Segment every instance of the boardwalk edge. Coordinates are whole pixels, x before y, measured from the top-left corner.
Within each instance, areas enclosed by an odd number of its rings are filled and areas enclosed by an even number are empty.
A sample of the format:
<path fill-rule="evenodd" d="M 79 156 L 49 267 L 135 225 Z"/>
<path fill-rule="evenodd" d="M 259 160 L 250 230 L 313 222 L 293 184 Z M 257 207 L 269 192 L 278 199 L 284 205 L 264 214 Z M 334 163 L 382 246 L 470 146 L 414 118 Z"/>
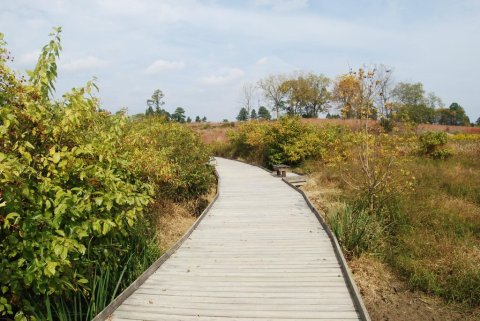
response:
<path fill-rule="evenodd" d="M 161 267 L 164 262 L 173 255 L 176 251 L 193 232 L 208 213 L 211 208 L 219 197 L 219 192 L 220 178 L 215 167 L 214 166 L 214 171 L 217 181 L 216 193 L 213 200 L 210 203 L 204 210 L 187 232 L 166 252 L 159 258 L 148 268 L 131 284 L 94 318 L 91 321 L 103 321 L 108 319 L 118 307 L 142 285 L 157 269 Z"/>
<path fill-rule="evenodd" d="M 334 249 L 335 254 L 340 263 L 342 271 L 343 271 L 348 288 L 353 299 L 355 305 L 362 320 L 367 321 L 371 321 L 371 320 L 359 290 L 354 281 L 353 276 L 349 268 L 338 241 L 336 237 L 327 224 L 316 208 L 304 192 L 304 191 L 295 186 L 283 178 L 282 177 L 282 181 L 302 195 L 307 204 L 318 220 L 326 232 L 330 239 Z M 261 168 L 265 170 L 265 168 Z"/>

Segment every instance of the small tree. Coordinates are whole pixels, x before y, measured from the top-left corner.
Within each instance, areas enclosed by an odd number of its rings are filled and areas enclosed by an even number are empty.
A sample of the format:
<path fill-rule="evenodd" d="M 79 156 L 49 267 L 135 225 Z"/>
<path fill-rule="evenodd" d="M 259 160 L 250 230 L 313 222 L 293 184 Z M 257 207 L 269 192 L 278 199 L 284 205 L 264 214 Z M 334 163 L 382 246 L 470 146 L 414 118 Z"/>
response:
<path fill-rule="evenodd" d="M 258 117 L 257 118 L 257 113 L 255 109 L 252 109 L 250 116 L 250 119 L 257 119 Z"/>
<path fill-rule="evenodd" d="M 201 121 L 200 117 L 198 116 L 196 116 L 195 121 L 196 123 L 200 123 Z"/>
<path fill-rule="evenodd" d="M 262 90 L 262 93 L 267 102 L 269 103 L 273 111 L 275 111 L 277 119 L 280 117 L 280 112 L 284 107 L 284 103 L 285 93 L 281 90 L 281 86 L 288 78 L 284 75 L 272 75 L 260 80 L 258 83 L 259 88 Z"/>
<path fill-rule="evenodd" d="M 480 117 L 476 120 L 475 125 L 478 127 L 480 127 Z"/>
<path fill-rule="evenodd" d="M 271 119 L 271 115 L 267 108 L 263 106 L 260 106 L 258 110 L 258 118 L 261 119 L 265 120 L 269 120 Z"/>
<path fill-rule="evenodd" d="M 173 114 L 172 113 L 171 119 L 174 121 L 181 123 L 185 123 L 185 110 L 181 107 L 177 107 Z"/>
<path fill-rule="evenodd" d="M 192 121 L 193 120 L 189 117 L 187 117 L 186 121 L 187 123 L 191 123 Z"/>
<path fill-rule="evenodd" d="M 256 97 L 256 88 L 255 84 L 247 83 L 242 86 L 240 94 L 240 101 L 241 107 L 242 107 L 246 109 L 248 113 L 250 113 L 255 99 Z"/>
<path fill-rule="evenodd" d="M 343 79 L 349 79 L 354 85 L 355 91 L 354 99 L 348 101 L 350 108 L 346 111 L 354 111 L 361 121 L 361 127 L 356 138 L 356 147 L 352 149 L 352 155 L 355 160 L 353 169 L 344 169 L 343 179 L 349 186 L 357 191 L 366 209 L 371 213 L 380 213 L 387 206 L 387 200 L 399 193 L 409 189 L 411 179 L 402 168 L 403 158 L 401 157 L 403 150 L 411 148 L 411 135 L 397 135 L 382 133 L 376 133 L 375 128 L 369 127 L 369 121 L 378 111 L 374 103 L 382 93 L 381 84 L 377 81 L 375 69 L 367 70 L 361 68 L 356 72 L 351 72 L 348 77 L 344 76 Z M 388 220 L 396 220 L 393 216 L 384 218 Z M 385 224 L 396 223 L 392 221 Z"/>
<path fill-rule="evenodd" d="M 202 119 L 202 122 L 207 122 L 207 118 L 205 115 Z"/>
<path fill-rule="evenodd" d="M 153 93 L 150 99 L 147 100 L 147 105 L 152 109 L 154 109 L 155 113 L 160 114 L 161 114 L 162 106 L 166 103 L 163 101 L 164 95 L 164 94 L 160 89 L 156 89 Z"/>
<path fill-rule="evenodd" d="M 236 118 L 239 121 L 247 121 L 248 119 L 248 112 L 246 108 L 244 107 L 243 106 L 240 110 L 240 111 Z"/>

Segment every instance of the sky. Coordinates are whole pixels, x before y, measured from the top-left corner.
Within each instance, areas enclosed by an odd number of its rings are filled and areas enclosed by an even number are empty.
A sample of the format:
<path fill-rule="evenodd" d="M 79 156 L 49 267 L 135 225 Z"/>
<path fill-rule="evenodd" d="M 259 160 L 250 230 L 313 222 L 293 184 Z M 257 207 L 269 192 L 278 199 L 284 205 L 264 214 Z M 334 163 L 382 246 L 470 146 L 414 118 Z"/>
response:
<path fill-rule="evenodd" d="M 369 0 L 204 0 L 0 0 L 0 32 L 4 33 L 10 51 L 14 57 L 13 68 L 20 71 L 33 68 L 43 45 L 49 41 L 48 35 L 54 26 L 62 26 L 62 51 L 59 63 L 59 76 L 56 87 L 58 96 L 73 87 L 80 87 L 95 76 L 100 90 L 98 94 L 104 108 L 113 112 L 126 107 L 130 114 L 145 112 L 147 100 L 157 88 L 165 93 L 165 108 L 171 112 L 180 105 L 192 119 L 197 115 L 205 116 L 210 120 L 234 119 L 240 108 L 240 89 L 244 83 L 253 83 L 270 74 L 292 73 L 297 71 L 320 73 L 332 78 L 359 67 L 383 64 L 393 68 L 395 82 L 423 82 L 426 91 L 439 95 L 447 106 L 454 101 L 463 106 L 473 122 L 480 116 L 480 0 Z M 258 96 L 258 104 L 264 104 Z"/>

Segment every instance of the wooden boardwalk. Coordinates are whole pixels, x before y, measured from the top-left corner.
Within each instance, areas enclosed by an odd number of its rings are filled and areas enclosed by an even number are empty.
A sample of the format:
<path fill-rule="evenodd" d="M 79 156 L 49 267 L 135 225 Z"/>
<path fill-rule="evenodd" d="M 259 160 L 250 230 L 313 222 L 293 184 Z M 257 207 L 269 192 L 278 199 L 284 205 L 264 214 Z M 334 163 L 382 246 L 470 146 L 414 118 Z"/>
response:
<path fill-rule="evenodd" d="M 113 311 L 107 320 L 187 320 L 242 320 L 353 320 L 366 319 L 351 287 L 347 286 L 348 276 L 342 269 L 342 262 L 335 253 L 334 245 L 300 193 L 262 169 L 239 162 L 218 158 L 217 170 L 219 175 L 219 197 L 193 232 L 171 256 Z"/>

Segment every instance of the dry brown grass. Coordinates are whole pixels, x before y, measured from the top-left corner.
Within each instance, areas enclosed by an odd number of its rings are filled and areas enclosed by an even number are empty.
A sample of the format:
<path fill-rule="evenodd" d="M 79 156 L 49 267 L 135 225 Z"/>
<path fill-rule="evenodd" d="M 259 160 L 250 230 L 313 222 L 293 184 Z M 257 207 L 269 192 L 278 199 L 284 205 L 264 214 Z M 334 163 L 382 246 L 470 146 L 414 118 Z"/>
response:
<path fill-rule="evenodd" d="M 302 188 L 307 194 L 309 198 L 322 213 L 328 213 L 330 209 L 338 205 L 339 205 L 342 192 L 338 185 L 338 182 L 331 180 L 328 175 L 323 171 L 318 172 L 314 172 L 308 175 L 308 179 L 306 184 Z"/>
<path fill-rule="evenodd" d="M 192 225 L 197 218 L 189 211 L 187 207 L 179 204 L 176 204 L 170 201 L 163 201 L 158 205 L 156 213 L 160 213 L 157 222 L 157 230 L 161 252 L 163 253 L 173 246 L 184 234 Z"/>
<path fill-rule="evenodd" d="M 207 144 L 216 143 L 223 143 L 228 142 L 228 138 L 227 134 L 228 130 L 232 128 L 223 123 L 194 123 L 189 125 L 193 130 L 199 134 L 201 139 L 203 143 Z"/>
<path fill-rule="evenodd" d="M 331 119 L 311 118 L 309 119 L 307 118 L 303 119 L 302 118 L 302 122 L 321 125 L 329 124 L 336 125 L 340 125 L 348 127 L 353 130 L 356 131 L 362 128 L 365 124 L 364 120 L 356 119 Z M 367 125 L 370 127 L 378 126 L 378 122 L 374 120 L 370 120 Z"/>
<path fill-rule="evenodd" d="M 402 279 L 386 264 L 374 257 L 369 255 L 364 255 L 349 262 L 350 267 L 356 283 L 359 288 L 372 320 L 404 321 L 409 320 L 415 321 L 420 320 L 438 320 L 444 321 L 463 320 L 470 321 L 477 320 L 480 316 L 480 309 L 471 309 L 459 304 L 449 304 L 437 297 L 430 296 L 420 291 L 411 291 L 408 286 L 406 281 Z"/>
<path fill-rule="evenodd" d="M 203 197 L 181 203 L 175 203 L 169 200 L 163 200 L 156 203 L 155 204 L 152 212 L 157 214 L 157 232 L 161 253 L 165 252 L 173 246 L 187 231 L 195 222 L 197 218 L 214 199 L 216 191 L 216 187 L 211 189 L 209 194 Z"/>
<path fill-rule="evenodd" d="M 443 125 L 429 124 L 423 124 L 419 125 L 419 127 L 420 132 L 431 131 L 440 131 L 452 133 L 461 133 L 476 134 L 480 134 L 480 127 L 460 126 Z"/>

